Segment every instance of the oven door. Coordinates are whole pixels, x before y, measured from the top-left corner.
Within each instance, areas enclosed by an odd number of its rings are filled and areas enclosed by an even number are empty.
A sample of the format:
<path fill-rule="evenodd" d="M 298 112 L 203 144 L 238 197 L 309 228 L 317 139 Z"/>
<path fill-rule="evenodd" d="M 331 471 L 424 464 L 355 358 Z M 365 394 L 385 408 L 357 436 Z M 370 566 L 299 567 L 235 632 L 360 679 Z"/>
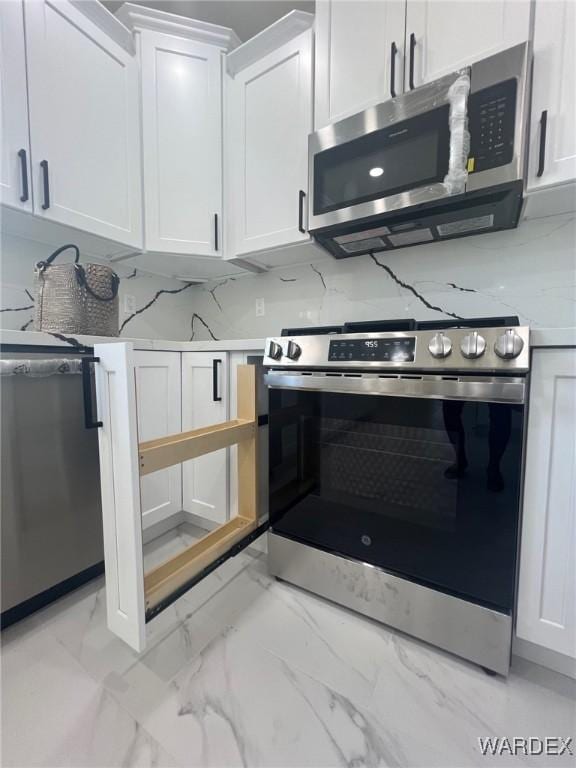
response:
<path fill-rule="evenodd" d="M 458 77 L 456 73 L 390 101 L 383 103 L 312 134 L 309 140 L 309 164 L 311 197 L 309 211 L 309 228 L 312 232 L 329 226 L 338 225 L 443 198 L 449 194 L 442 182 L 448 172 L 450 142 L 448 90 Z M 373 250 L 380 248 L 376 235 Z"/>
<path fill-rule="evenodd" d="M 271 526 L 275 533 L 317 548 L 368 563 L 418 583 L 508 614 L 513 606 L 523 440 L 525 379 L 454 377 L 449 382 L 438 375 L 409 378 L 369 375 L 355 377 L 320 374 L 304 375 L 277 372 L 269 374 L 269 495 Z"/>

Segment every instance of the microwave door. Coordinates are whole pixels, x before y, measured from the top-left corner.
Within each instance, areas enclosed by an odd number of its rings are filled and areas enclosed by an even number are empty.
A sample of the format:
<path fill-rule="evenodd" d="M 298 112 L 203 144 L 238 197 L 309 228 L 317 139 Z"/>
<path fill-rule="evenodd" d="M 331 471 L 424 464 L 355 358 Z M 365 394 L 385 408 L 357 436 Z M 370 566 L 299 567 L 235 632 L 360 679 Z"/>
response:
<path fill-rule="evenodd" d="M 450 146 L 449 105 L 443 104 L 434 109 L 406 120 L 399 121 L 317 153 L 313 156 L 313 183 L 311 229 L 339 224 L 419 204 L 447 196 L 447 191 L 442 183 L 448 171 Z"/>

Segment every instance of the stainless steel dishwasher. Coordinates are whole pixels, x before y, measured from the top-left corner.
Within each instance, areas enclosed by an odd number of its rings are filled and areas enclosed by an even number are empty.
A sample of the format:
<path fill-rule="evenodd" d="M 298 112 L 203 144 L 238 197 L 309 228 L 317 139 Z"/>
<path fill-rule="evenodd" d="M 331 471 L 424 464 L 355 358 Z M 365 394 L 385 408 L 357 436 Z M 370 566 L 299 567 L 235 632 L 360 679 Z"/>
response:
<path fill-rule="evenodd" d="M 1 446 L 1 580 L 2 628 L 9 625 L 103 572 L 103 553 L 97 430 L 86 428 L 81 358 L 91 356 L 91 350 L 45 349 L 36 347 L 32 354 L 27 348 L 4 345 L 0 353 Z"/>

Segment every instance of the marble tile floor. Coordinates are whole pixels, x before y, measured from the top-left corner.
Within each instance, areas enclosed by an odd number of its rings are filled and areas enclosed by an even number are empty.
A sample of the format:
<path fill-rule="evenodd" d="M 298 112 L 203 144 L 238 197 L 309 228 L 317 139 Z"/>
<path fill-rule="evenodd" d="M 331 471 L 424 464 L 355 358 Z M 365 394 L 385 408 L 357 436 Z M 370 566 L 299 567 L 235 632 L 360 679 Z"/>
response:
<path fill-rule="evenodd" d="M 91 583 L 2 633 L 2 763 L 3 767 L 60 766 L 107 768 L 111 766 L 257 766 L 286 768 L 332 766 L 464 766 L 499 765 L 559 766 L 574 765 L 574 757 L 483 757 L 477 737 L 575 736 L 576 686 L 571 680 L 516 658 L 509 679 L 488 676 L 481 669 L 268 576 L 265 558 L 245 551 L 220 568 L 148 625 L 148 650 L 138 656 L 106 629 L 103 579 Z M 185 526 L 148 546 L 148 562 L 157 562 L 196 537 L 195 530 Z"/>

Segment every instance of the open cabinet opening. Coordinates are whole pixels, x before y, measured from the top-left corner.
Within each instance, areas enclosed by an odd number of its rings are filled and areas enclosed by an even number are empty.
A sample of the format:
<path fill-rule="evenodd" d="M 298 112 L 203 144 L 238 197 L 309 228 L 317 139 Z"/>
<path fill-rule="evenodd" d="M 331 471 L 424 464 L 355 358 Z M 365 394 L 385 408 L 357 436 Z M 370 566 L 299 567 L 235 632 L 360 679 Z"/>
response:
<path fill-rule="evenodd" d="M 95 352 L 100 360 L 96 370 L 98 410 L 102 423 L 99 433 L 105 551 L 107 614 L 109 628 L 137 651 L 142 651 L 146 644 L 145 624 L 228 559 L 246 547 L 269 527 L 267 521 L 259 524 L 258 501 L 258 429 L 255 366 L 243 365 L 237 367 L 237 419 L 138 443 L 136 390 L 132 344 L 116 344 L 97 345 Z M 236 515 L 181 551 L 145 572 L 142 548 L 142 516 L 139 479 L 149 474 L 237 444 L 238 503 Z"/>

